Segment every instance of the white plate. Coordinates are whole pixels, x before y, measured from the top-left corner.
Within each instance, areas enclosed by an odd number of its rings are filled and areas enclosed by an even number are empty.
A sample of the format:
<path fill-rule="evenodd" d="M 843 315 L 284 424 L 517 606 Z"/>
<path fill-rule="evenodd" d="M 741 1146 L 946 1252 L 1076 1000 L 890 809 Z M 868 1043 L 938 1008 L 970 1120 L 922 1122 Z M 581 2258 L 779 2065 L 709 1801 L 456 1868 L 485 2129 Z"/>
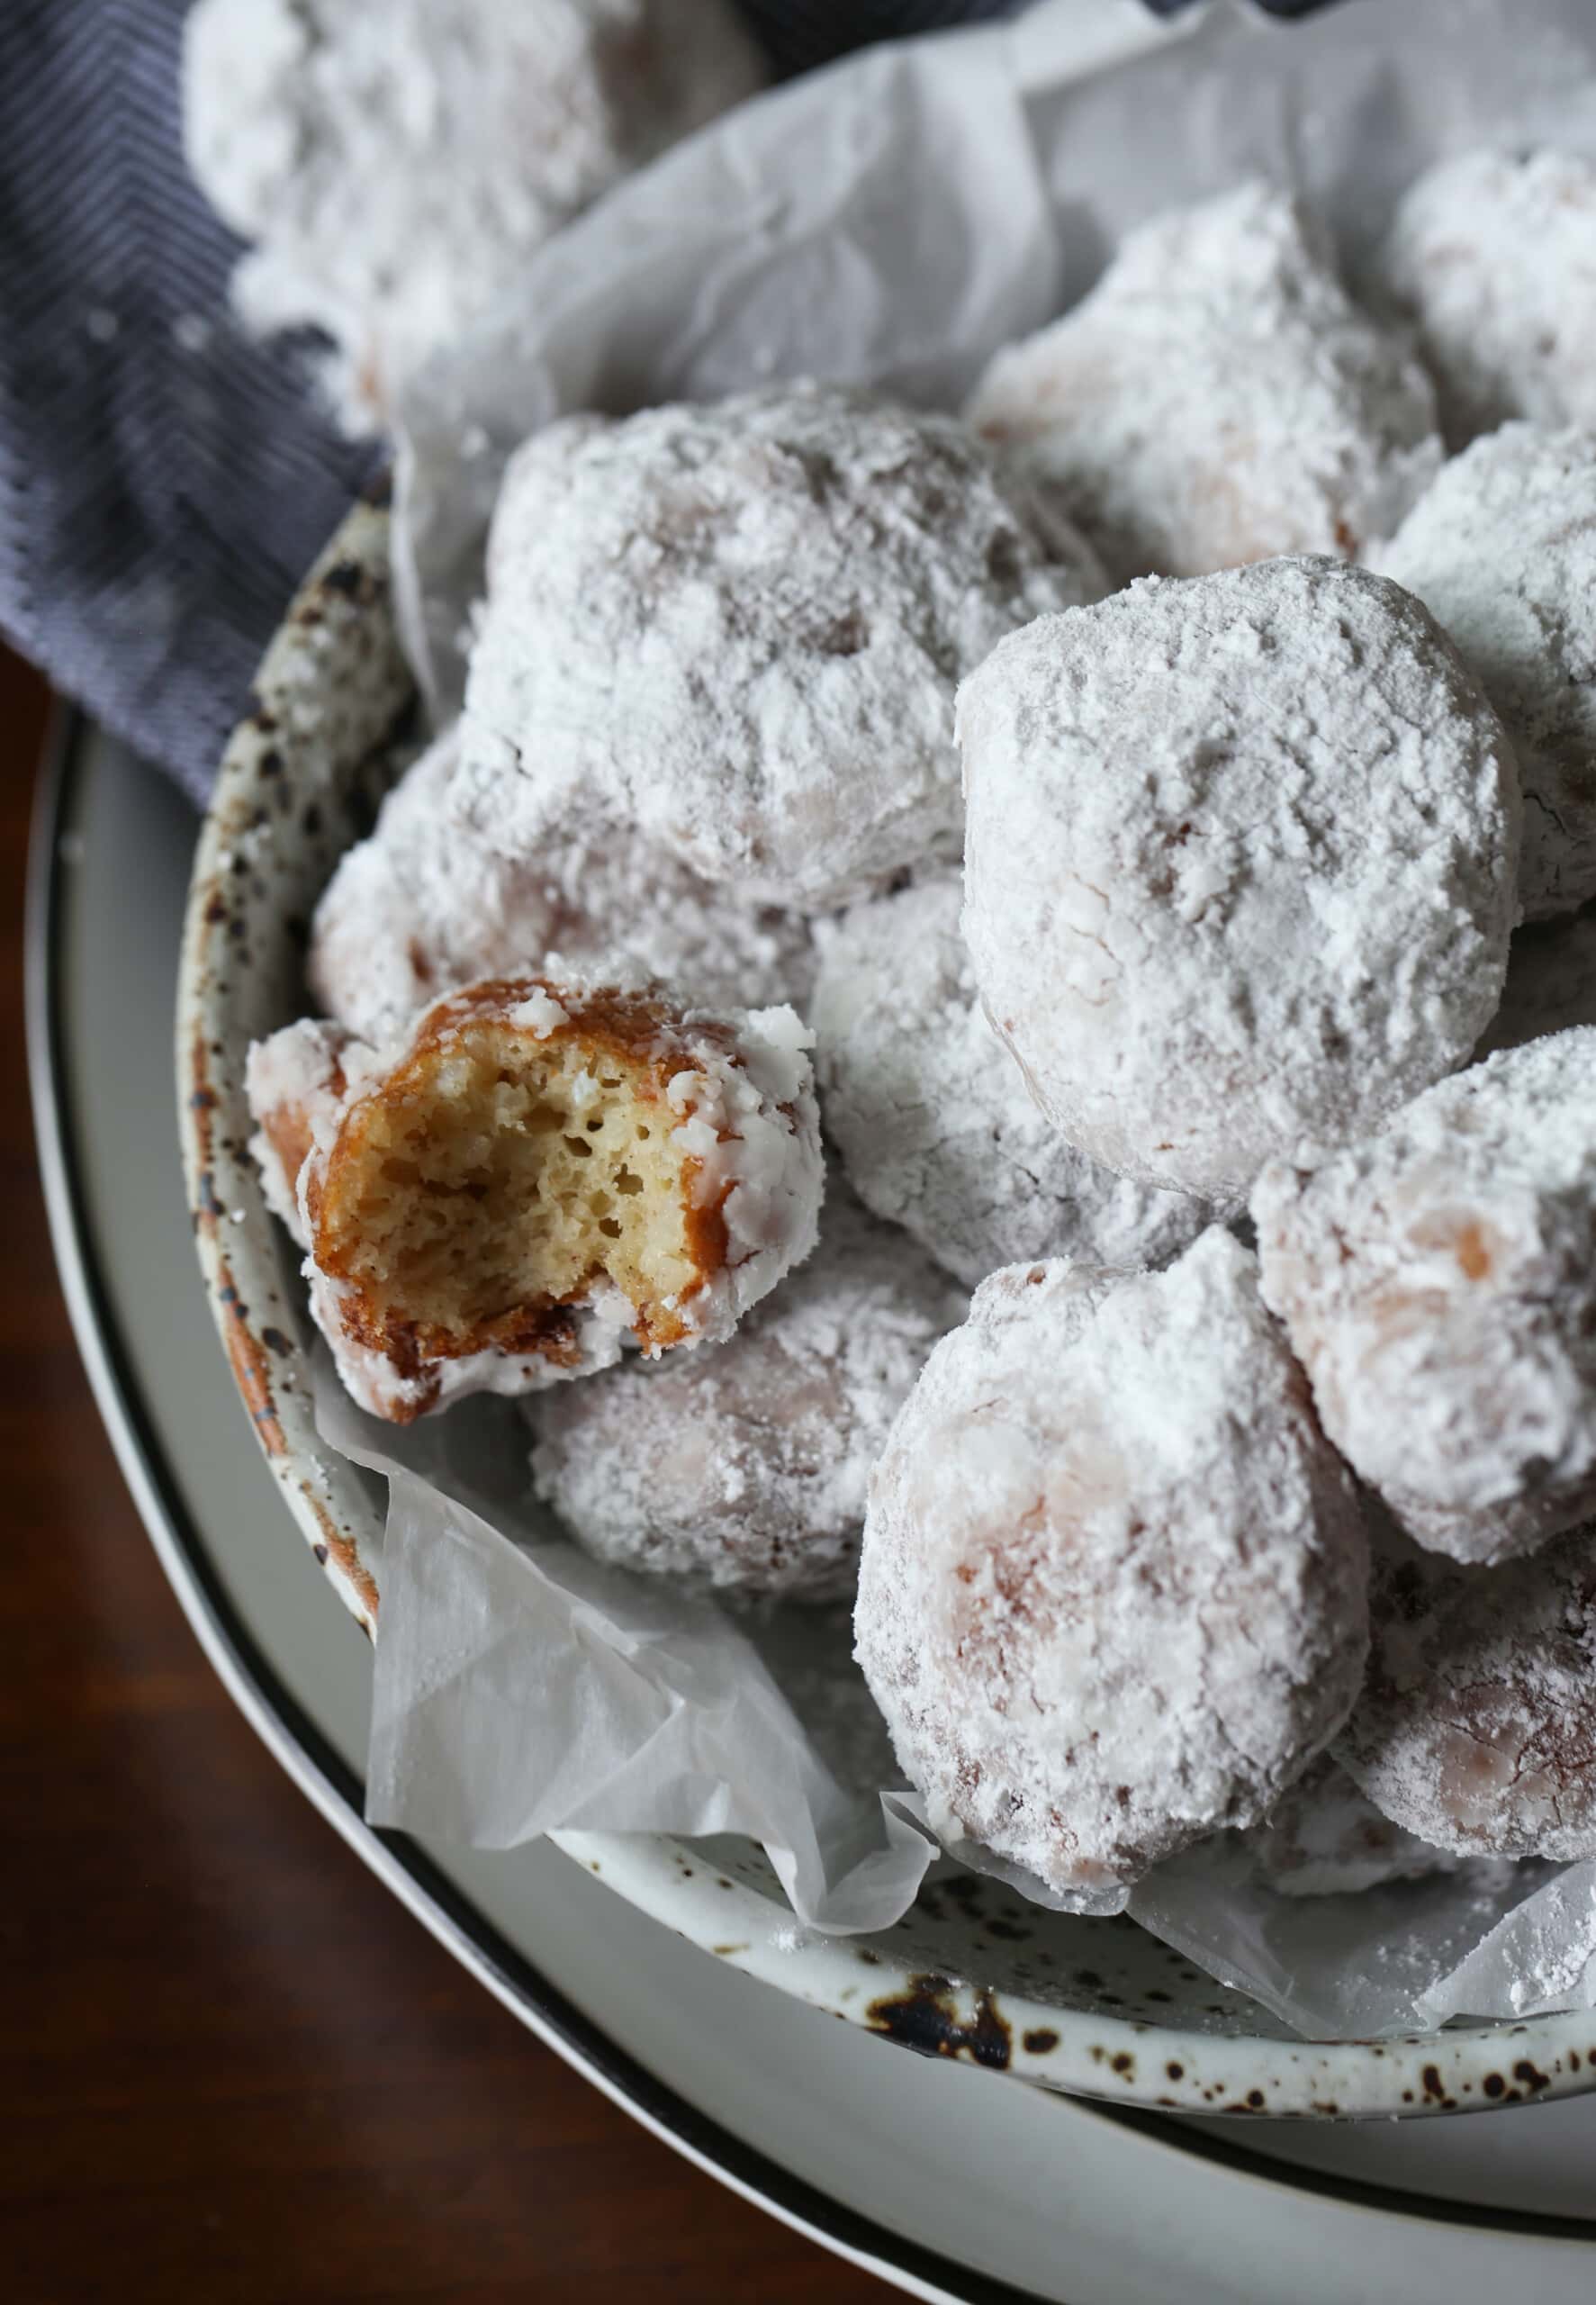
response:
<path fill-rule="evenodd" d="M 170 1113 L 167 1029 L 194 819 L 176 794 L 113 746 L 77 745 L 66 762 L 59 818 L 42 812 L 31 932 L 30 1034 L 50 1216 L 79 1339 L 123 1466 L 178 1596 L 231 1693 L 285 1767 L 390 1887 L 527 2025 L 682 2152 L 777 2214 L 916 2296 L 986 2300 L 1020 2294 L 1076 2305 L 1346 2305 L 1399 2293 L 1406 2305 L 1467 2305 L 1510 2291 L 1537 2305 L 1586 2305 L 1596 2289 L 1596 2101 L 1527 2109 L 1504 2119 L 1357 2129 L 1256 2121 L 1243 2128 L 1109 2111 L 1005 2083 L 963 2065 L 915 2061 L 759 1985 L 669 1935 L 546 1844 L 504 1856 L 420 1848 L 369 1832 L 358 1816 L 368 1677 L 364 1642 L 284 1525 L 282 1501 L 241 1417 L 193 1263 Z"/>

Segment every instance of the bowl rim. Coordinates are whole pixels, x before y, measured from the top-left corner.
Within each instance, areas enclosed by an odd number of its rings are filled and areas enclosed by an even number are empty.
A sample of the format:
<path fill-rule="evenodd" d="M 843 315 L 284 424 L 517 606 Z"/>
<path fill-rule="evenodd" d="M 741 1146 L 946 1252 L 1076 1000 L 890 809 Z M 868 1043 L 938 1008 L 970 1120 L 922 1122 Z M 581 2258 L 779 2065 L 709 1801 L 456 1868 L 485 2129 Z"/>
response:
<path fill-rule="evenodd" d="M 380 1599 L 374 1559 L 382 1523 L 362 1478 L 319 1439 L 296 1312 L 282 1297 L 279 1248 L 247 1151 L 249 1125 L 242 1093 L 237 970 L 251 957 L 239 858 L 303 818 L 294 772 L 302 752 L 321 750 L 320 791 L 352 774 L 386 747 L 417 699 L 413 678 L 398 647 L 391 596 L 389 513 L 381 501 L 355 504 L 307 574 L 264 657 L 248 712 L 227 743 L 196 848 L 184 927 L 176 1014 L 177 1102 L 184 1180 L 207 1298 L 241 1402 L 288 1509 L 339 1597 L 369 1638 L 374 1636 Z M 797 1930 L 789 1911 L 675 1834 L 565 1832 L 549 1838 L 640 1910 L 766 1984 L 920 2053 L 964 2058 L 1032 2083 L 1123 2105 L 1218 2114 L 1325 2119 L 1414 2117 L 1547 2101 L 1596 2089 L 1596 2011 L 1573 2011 L 1372 2041 L 1309 2041 L 1263 2034 L 1222 2035 L 1041 2002 L 1017 1991 L 929 1974 L 872 1940 Z"/>

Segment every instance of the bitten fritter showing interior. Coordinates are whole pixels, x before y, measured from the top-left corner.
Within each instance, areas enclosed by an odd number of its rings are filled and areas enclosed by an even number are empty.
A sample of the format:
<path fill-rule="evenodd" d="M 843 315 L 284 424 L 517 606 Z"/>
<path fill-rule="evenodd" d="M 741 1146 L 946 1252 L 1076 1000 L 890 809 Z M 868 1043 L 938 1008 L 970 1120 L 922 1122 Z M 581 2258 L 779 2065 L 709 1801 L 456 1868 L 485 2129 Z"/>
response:
<path fill-rule="evenodd" d="M 660 1015 L 645 1001 L 614 999 L 573 1017 L 537 997 L 503 1015 L 469 1013 L 493 988 L 480 988 L 465 1001 L 446 1004 L 409 1058 L 346 1116 L 314 1198 L 313 1250 L 320 1269 L 355 1288 L 376 1342 L 402 1329 L 424 1357 L 531 1346 L 562 1307 L 588 1299 L 607 1280 L 628 1298 L 638 1339 L 654 1348 L 678 1342 L 689 1332 L 681 1307 L 725 1259 L 725 1229 L 716 1206 L 699 1206 L 694 1189 L 700 1165 L 672 1140 L 681 1117 L 667 1101 L 667 1081 L 681 1066 L 659 1053 Z"/>

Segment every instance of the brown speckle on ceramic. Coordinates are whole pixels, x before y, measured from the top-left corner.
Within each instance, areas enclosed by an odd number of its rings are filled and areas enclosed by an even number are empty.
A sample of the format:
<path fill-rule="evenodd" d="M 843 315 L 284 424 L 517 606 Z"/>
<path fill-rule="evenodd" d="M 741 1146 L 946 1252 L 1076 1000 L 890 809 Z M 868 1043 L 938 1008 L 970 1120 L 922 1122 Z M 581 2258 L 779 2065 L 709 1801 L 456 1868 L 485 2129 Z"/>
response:
<path fill-rule="evenodd" d="M 252 711 L 230 741 L 198 849 L 188 908 L 179 985 L 180 1129 L 194 1235 L 214 1315 L 241 1397 L 289 1505 L 334 1586 L 368 1632 L 377 1610 L 371 1506 L 356 1484 L 326 1462 L 311 1423 L 311 1391 L 297 1344 L 301 1293 L 293 1251 L 266 1214 L 247 1148 L 251 1128 L 243 1098 L 243 1057 L 249 1041 L 301 1010 L 301 959 L 285 925 L 307 915 L 333 863 L 369 810 L 396 732 L 414 708 L 413 684 L 398 646 L 389 606 L 388 525 L 384 513 L 363 504 L 351 512 L 311 575 L 260 668 Z"/>
<path fill-rule="evenodd" d="M 911 1977 L 906 1992 L 878 1997 L 868 2004 L 865 2019 L 870 2027 L 924 2056 L 961 2057 L 987 2067 L 1005 2070 L 1012 2058 L 1012 2035 L 990 1993 L 978 1989 L 963 2008 L 960 1994 L 948 1977 L 932 1975 Z"/>
<path fill-rule="evenodd" d="M 870 1937 L 830 1939 L 797 1926 L 775 1874 L 757 1846 L 722 1837 L 706 1850 L 666 1834 L 569 1834 L 554 1837 L 608 1886 L 745 1974 L 924 2056 L 969 2063 L 1049 2087 L 1185 2111 L 1324 2119 L 1479 2111 L 1572 2094 L 1596 2083 L 1589 2013 L 1380 2042 L 1303 2042 L 1127 1921 L 1084 1921 L 1035 1908 L 996 1882 L 939 1863 L 905 1920 Z M 379 1514 L 359 1478 L 319 1442 L 302 1340 L 308 1333 L 296 1252 L 266 1212 L 247 1150 L 251 1127 L 241 1091 L 248 1042 L 302 1014 L 303 927 L 338 854 L 369 827 L 414 698 L 390 613 L 387 518 L 376 503 L 355 508 L 312 573 L 260 669 L 252 711 L 230 742 L 197 854 L 185 929 L 178 1004 L 178 1099 L 188 1205 L 213 1313 L 245 1406 L 284 1497 L 329 1578 L 368 1636 L 377 1622 Z"/>

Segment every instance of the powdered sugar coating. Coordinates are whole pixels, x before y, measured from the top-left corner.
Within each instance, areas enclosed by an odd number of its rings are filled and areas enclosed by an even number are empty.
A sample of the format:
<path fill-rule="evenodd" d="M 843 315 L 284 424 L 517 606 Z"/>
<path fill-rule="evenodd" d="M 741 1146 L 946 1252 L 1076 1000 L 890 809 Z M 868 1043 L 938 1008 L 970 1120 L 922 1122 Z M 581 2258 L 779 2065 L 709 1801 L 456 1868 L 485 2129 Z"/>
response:
<path fill-rule="evenodd" d="M 1370 1139 L 1323 1158 L 1267 1168 L 1253 1196 L 1266 1302 L 1285 1320 L 1328 1434 L 1418 1541 L 1465 1561 L 1492 1562 L 1530 1549 L 1596 1511 L 1596 1027 L 1537 1039 L 1430 1089 Z"/>
<path fill-rule="evenodd" d="M 1411 1833 L 1456 1852 L 1573 1860 L 1596 1854 L 1596 1532 L 1587 1526 L 1528 1558 L 1490 1570 L 1462 1568 L 1393 1538 L 1377 1549 L 1371 1593 L 1371 1654 L 1365 1690 L 1334 1747 L 1338 1757 L 1372 1802 Z"/>
<path fill-rule="evenodd" d="M 225 221 L 257 245 L 239 264 L 232 294 L 246 324 L 262 332 L 308 325 L 323 329 L 340 348 L 328 379 L 347 423 L 361 430 L 385 420 L 401 389 L 428 357 L 491 307 L 528 255 L 611 185 L 762 85 L 765 69 L 735 9 L 720 0 L 198 0 L 185 23 L 185 138 L 190 167 Z"/>
<path fill-rule="evenodd" d="M 621 827 L 589 836 L 552 835 L 525 863 L 506 859 L 452 818 L 446 800 L 458 749 L 453 729 L 435 742 L 386 800 L 373 836 L 346 854 L 317 907 L 307 967 L 311 992 L 330 1015 L 364 1037 L 385 1038 L 437 995 L 478 979 L 529 972 L 612 981 L 637 976 L 667 984 L 685 1005 L 763 1007 L 789 1000 L 807 1008 L 815 967 L 808 923 L 800 916 L 739 904 L 733 892 L 713 888 L 671 854 Z"/>
<path fill-rule="evenodd" d="M 938 1345 L 897 1421 L 871 1488 L 856 1614 L 857 1652 L 905 1768 L 939 1832 L 973 1837 L 1087 1906 L 1213 1829 L 1258 1822 L 1340 1724 L 1356 1695 L 1365 1657 L 1366 1541 L 1349 1480 L 1315 1426 L 1300 1378 L 1257 1292 L 1255 1259 L 1229 1234 L 1213 1227 L 1163 1274 L 1132 1277 L 1058 1261 L 1005 1269 L 978 1289 L 967 1323 Z"/>
<path fill-rule="evenodd" d="M 534 1487 L 589 1551 L 620 1567 L 689 1577 L 715 1586 L 819 1603 L 852 1594 L 870 1474 L 932 1344 L 963 1315 L 965 1298 L 908 1241 L 861 1211 L 844 1190 L 828 1200 L 816 1252 L 757 1309 L 726 1344 L 650 1369 L 635 1364 L 529 1406 Z"/>
<path fill-rule="evenodd" d="M 1513 936 L 1501 1007 L 1476 1051 L 1480 1057 L 1520 1045 L 1547 1034 L 1582 1026 L 1596 1026 L 1596 911 L 1563 917 L 1525 925 Z"/>
<path fill-rule="evenodd" d="M 1276 1804 L 1267 1819 L 1243 1838 L 1260 1877 L 1280 1895 L 1313 1896 L 1355 1894 L 1398 1881 L 1456 1870 L 1457 1856 L 1426 1842 L 1383 1814 L 1329 1754 L 1321 1756 Z"/>
<path fill-rule="evenodd" d="M 1573 909 L 1596 896 L 1596 435 L 1571 428 L 1553 432 L 1516 421 L 1478 441 L 1447 466 L 1377 559 L 1381 570 L 1422 599 L 1448 634 L 1496 708 L 1514 746 L 1526 802 L 1519 884 L 1525 912 L 1531 917 Z"/>
<path fill-rule="evenodd" d="M 662 407 L 610 425 L 588 417 L 549 427 L 521 448 L 504 479 L 490 546 L 488 601 L 471 661 L 457 790 L 461 813 L 503 854 L 529 857 L 555 826 L 626 820 L 743 898 L 824 910 L 935 855 L 957 855 L 961 818 L 957 762 L 950 741 L 953 688 L 1004 634 L 1036 614 L 1094 596 L 1101 579 L 1082 556 L 1059 562 L 1022 502 L 1003 489 L 989 453 L 950 417 L 913 413 L 852 389 L 798 384 L 751 393 L 713 407 Z"/>
<path fill-rule="evenodd" d="M 1323 553 L 1348 558 L 1393 530 L 1440 463 L 1433 392 L 1421 366 L 1343 292 L 1327 240 L 1294 198 L 1254 181 L 1200 205 L 1157 218 L 1129 236 L 1098 286 L 1059 321 L 995 357 L 967 412 L 1084 531 L 1118 583 L 1146 574 L 1194 575 L 1281 554 Z"/>
<path fill-rule="evenodd" d="M 856 906 L 837 922 L 816 924 L 821 958 L 813 1012 L 824 1118 L 854 1188 L 877 1216 L 903 1225 L 956 1276 L 972 1287 L 998 1267 L 1027 1257 L 1067 1254 L 1087 1263 L 1137 1268 L 1162 1265 L 1190 1243 L 1209 1219 L 1201 1202 L 1150 1189 L 1100 1167 L 1059 1134 L 1028 1095 L 1022 1074 L 984 1016 L 960 926 L 960 882 L 949 875 Z"/>
<path fill-rule="evenodd" d="M 1596 428 L 1596 167 L 1589 158 L 1552 149 L 1516 154 L 1482 149 L 1444 161 L 1418 179 L 1398 206 L 1382 262 L 1387 285 L 1415 326 L 1420 348 L 1435 378 L 1447 436 L 1456 447 L 1513 416 L 1554 427 L 1572 423 Z"/>
<path fill-rule="evenodd" d="M 1496 1008 L 1515 911 L 1519 813 L 1516 771 L 1497 719 L 1420 603 L 1372 573 L 1321 559 L 1279 560 L 1183 583 L 1146 579 L 1099 605 L 1042 619 L 1004 642 L 960 691 L 957 710 L 968 792 L 965 931 L 987 1013 L 1023 1065 L 1036 1099 L 1074 1143 L 1123 1174 L 1222 1202 L 1246 1192 L 1264 1161 L 1310 1136 L 1332 1143 L 1353 1138 L 1465 1058 Z"/>
<path fill-rule="evenodd" d="M 305 1018 L 249 1045 L 246 1063 L 246 1096 L 257 1129 L 248 1144 L 268 1207 L 302 1249 L 308 1243 L 298 1198 L 298 1177 L 316 1136 L 333 1127 L 349 1092 L 349 1080 L 374 1062 L 374 1053 L 338 1025 Z"/>

